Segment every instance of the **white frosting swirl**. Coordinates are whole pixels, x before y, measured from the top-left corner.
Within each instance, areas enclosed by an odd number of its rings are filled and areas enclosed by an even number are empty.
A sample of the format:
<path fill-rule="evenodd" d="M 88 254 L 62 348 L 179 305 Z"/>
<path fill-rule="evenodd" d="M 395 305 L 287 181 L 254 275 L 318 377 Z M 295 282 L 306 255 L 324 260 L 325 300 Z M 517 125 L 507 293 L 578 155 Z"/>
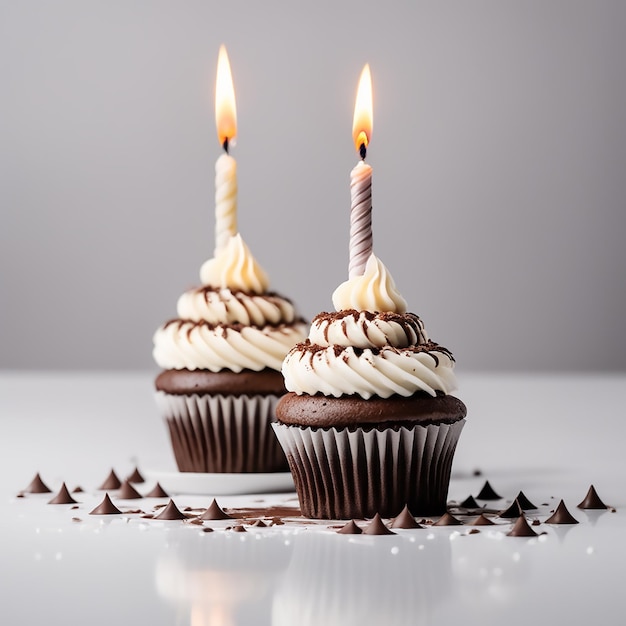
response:
<path fill-rule="evenodd" d="M 453 361 L 446 352 L 437 350 L 419 351 L 385 348 L 379 351 L 365 350 L 360 352 L 351 347 L 340 349 L 334 347 L 305 349 L 305 344 L 301 344 L 290 351 L 284 361 L 282 370 L 287 390 L 300 394 L 335 396 L 357 394 L 366 400 L 374 395 L 385 399 L 395 394 L 407 397 L 419 391 L 424 391 L 435 397 L 438 390 L 448 394 L 456 388 L 456 381 L 453 371 Z"/>
<path fill-rule="evenodd" d="M 240 291 L 233 292 L 229 289 L 214 290 L 213 288 L 201 287 L 186 292 L 181 295 L 177 304 L 177 314 L 180 319 L 195 321 L 204 321 L 214 325 L 221 324 L 237 324 L 258 326 L 275 325 L 282 323 L 292 323 L 296 317 L 295 309 L 290 301 L 275 294 L 261 295 L 248 294 Z"/>
<path fill-rule="evenodd" d="M 225 246 L 219 250 L 214 258 L 210 259 L 203 264 L 200 271 L 200 277 L 203 284 L 217 288 L 227 288 L 260 294 L 265 292 L 270 284 L 267 275 L 254 258 L 251 252 L 239 233 L 230 238 Z"/>
<path fill-rule="evenodd" d="M 312 344 L 324 347 L 337 346 L 347 347 L 351 346 L 359 349 L 391 347 L 403 348 L 428 342 L 428 338 L 422 322 L 417 316 L 412 314 L 401 315 L 379 314 L 375 315 L 371 313 L 354 311 L 340 317 L 336 314 L 322 315 L 317 316 L 312 322 L 308 338 Z"/>
<path fill-rule="evenodd" d="M 352 309 L 376 312 L 389 312 L 404 313 L 407 308 L 406 302 L 395 286 L 393 279 L 385 266 L 375 255 L 371 254 L 366 264 L 364 274 L 350 279 L 339 286 L 333 294 L 332 301 L 337 311 Z"/>
<path fill-rule="evenodd" d="M 304 324 L 298 323 L 292 325 L 270 326 L 259 328 L 251 326 L 231 327 L 219 326 L 215 327 L 204 322 L 196 322 L 185 320 L 174 320 L 159 328 L 154 335 L 154 343 L 153 356 L 157 364 L 164 369 L 202 369 L 214 372 L 226 369 L 236 372 L 246 369 L 257 371 L 267 368 L 280 370 L 284 356 L 292 346 L 302 338 L 306 331 Z"/>

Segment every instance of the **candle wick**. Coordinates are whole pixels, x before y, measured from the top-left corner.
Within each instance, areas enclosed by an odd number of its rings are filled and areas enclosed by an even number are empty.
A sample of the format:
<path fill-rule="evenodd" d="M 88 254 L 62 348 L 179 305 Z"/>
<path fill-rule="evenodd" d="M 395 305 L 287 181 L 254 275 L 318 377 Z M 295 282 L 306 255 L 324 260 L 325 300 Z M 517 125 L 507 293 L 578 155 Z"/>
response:
<path fill-rule="evenodd" d="M 222 145 L 223 148 L 227 155 L 228 153 L 229 155 L 229 141 L 228 137 L 226 137 Z"/>
<path fill-rule="evenodd" d="M 366 147 L 364 143 L 361 143 L 359 150 L 359 153 L 362 160 L 365 160 L 367 151 Z"/>

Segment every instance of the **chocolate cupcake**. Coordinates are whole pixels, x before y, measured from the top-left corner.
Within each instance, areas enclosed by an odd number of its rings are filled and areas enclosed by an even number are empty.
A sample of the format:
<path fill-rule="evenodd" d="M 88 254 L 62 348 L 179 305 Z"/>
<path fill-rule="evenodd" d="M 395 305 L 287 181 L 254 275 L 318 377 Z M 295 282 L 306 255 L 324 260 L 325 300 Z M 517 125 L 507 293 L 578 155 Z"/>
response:
<path fill-rule="evenodd" d="M 278 403 L 275 430 L 288 459 L 304 516 L 312 518 L 343 519 L 397 515 L 406 504 L 415 515 L 435 515 L 445 512 L 452 461 L 457 442 L 465 422 L 466 406 L 449 393 L 455 389 L 454 359 L 450 351 L 429 339 L 419 316 L 406 312 L 406 304 L 382 262 L 372 254 L 369 258 L 364 273 L 342 284 L 332 296 L 336 312 L 320 314 L 314 318 L 307 340 L 295 346 L 285 358 L 282 369 L 288 393 Z"/>
<path fill-rule="evenodd" d="M 180 471 L 228 473 L 285 471 L 287 467 L 285 457 L 271 429 L 276 402 L 286 392 L 280 370 L 284 357 L 291 347 L 305 337 L 306 327 L 289 300 L 268 291 L 268 279 L 239 234 L 231 237 L 200 270 L 202 286 L 186 292 L 180 297 L 177 307 L 178 317 L 164 324 L 154 335 L 154 359 L 163 370 L 156 379 L 157 403 L 167 425 L 175 458 Z"/>

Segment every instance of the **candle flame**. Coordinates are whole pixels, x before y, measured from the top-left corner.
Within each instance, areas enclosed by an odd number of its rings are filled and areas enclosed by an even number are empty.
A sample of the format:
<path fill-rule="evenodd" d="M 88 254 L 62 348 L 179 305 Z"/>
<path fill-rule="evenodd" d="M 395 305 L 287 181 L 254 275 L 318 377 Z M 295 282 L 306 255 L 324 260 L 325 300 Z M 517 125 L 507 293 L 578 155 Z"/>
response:
<path fill-rule="evenodd" d="M 229 61 L 225 46 L 223 45 L 219 49 L 216 83 L 215 112 L 217 131 L 220 145 L 228 145 L 236 136 L 236 106 L 233 82 Z"/>
<path fill-rule="evenodd" d="M 371 138 L 373 122 L 372 86 L 370 69 L 369 64 L 365 64 L 360 77 L 355 106 L 354 113 L 352 134 L 357 152 L 361 152 L 361 146 L 367 148 Z"/>

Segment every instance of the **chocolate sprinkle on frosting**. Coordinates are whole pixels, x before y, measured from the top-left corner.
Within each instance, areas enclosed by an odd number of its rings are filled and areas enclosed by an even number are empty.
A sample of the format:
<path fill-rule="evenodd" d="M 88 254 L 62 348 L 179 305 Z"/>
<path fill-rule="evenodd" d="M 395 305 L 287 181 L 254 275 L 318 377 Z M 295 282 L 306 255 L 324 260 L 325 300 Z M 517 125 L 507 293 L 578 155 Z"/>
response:
<path fill-rule="evenodd" d="M 472 521 L 470 525 L 475 526 L 480 526 L 495 525 L 493 521 L 488 518 L 483 514 L 480 514 L 476 519 Z"/>
<path fill-rule="evenodd" d="M 109 496 L 106 492 L 101 503 L 95 508 L 90 512 L 90 515 L 107 515 L 120 514 L 123 512 L 114 505 Z"/>
<path fill-rule="evenodd" d="M 509 519 L 513 519 L 518 518 L 523 515 L 522 509 L 517 499 L 515 499 L 508 508 L 500 512 L 499 515 L 500 518 Z"/>
<path fill-rule="evenodd" d="M 110 473 L 102 484 L 98 488 L 98 490 L 112 490 L 119 489 L 121 485 L 121 481 L 120 480 L 113 469 L 111 469 Z"/>
<path fill-rule="evenodd" d="M 518 537 L 531 537 L 538 536 L 538 533 L 535 532 L 528 523 L 525 516 L 522 514 L 517 520 L 508 534 L 507 532 L 507 536 Z"/>
<path fill-rule="evenodd" d="M 414 517 L 410 512 L 406 504 L 401 512 L 393 521 L 390 528 L 399 529 L 408 529 L 425 528 L 417 522 Z"/>
<path fill-rule="evenodd" d="M 531 502 L 525 495 L 521 490 L 516 498 L 522 510 L 526 510 L 537 509 L 538 507 Z"/>
<path fill-rule="evenodd" d="M 578 522 L 571 514 L 565 505 L 564 501 L 561 499 L 553 515 L 548 518 L 544 523 L 553 524 L 577 524 Z"/>
<path fill-rule="evenodd" d="M 377 512 L 363 531 L 363 534 L 370 535 L 395 535 L 395 533 L 385 526 L 381 519 L 379 514 Z"/>
<path fill-rule="evenodd" d="M 476 497 L 479 500 L 498 500 L 502 497 L 496 493 L 490 484 L 488 480 L 486 480 L 480 492 Z"/>
<path fill-rule="evenodd" d="M 582 502 L 577 505 L 578 508 L 583 509 L 608 509 L 607 505 L 601 500 L 596 491 L 594 486 L 591 485 L 585 497 Z"/>
<path fill-rule="evenodd" d="M 33 494 L 38 493 L 52 493 L 52 491 L 42 480 L 38 472 L 27 487 L 23 490 L 25 493 L 29 493 Z"/>
<path fill-rule="evenodd" d="M 171 521 L 175 520 L 183 520 L 187 519 L 187 515 L 181 511 L 180 511 L 171 498 L 168 503 L 158 515 L 153 519 Z"/>
<path fill-rule="evenodd" d="M 159 482 L 157 482 L 153 489 L 146 494 L 145 497 L 160 498 L 169 497 L 169 495 L 161 486 Z"/>
<path fill-rule="evenodd" d="M 343 526 L 338 530 L 337 529 L 337 534 L 362 534 L 362 529 L 356 524 L 354 520 L 351 520 Z"/>
<path fill-rule="evenodd" d="M 62 485 L 56 496 L 49 501 L 48 504 L 76 504 L 77 502 L 70 494 L 64 481 Z"/>
<path fill-rule="evenodd" d="M 138 499 L 143 497 L 132 485 L 128 479 L 125 479 L 122 484 L 119 491 L 118 496 L 121 499 Z"/>
<path fill-rule="evenodd" d="M 205 520 L 217 520 L 234 519 L 233 517 L 224 512 L 218 504 L 216 500 L 217 499 L 213 499 L 210 505 L 199 517 L 200 519 Z"/>

